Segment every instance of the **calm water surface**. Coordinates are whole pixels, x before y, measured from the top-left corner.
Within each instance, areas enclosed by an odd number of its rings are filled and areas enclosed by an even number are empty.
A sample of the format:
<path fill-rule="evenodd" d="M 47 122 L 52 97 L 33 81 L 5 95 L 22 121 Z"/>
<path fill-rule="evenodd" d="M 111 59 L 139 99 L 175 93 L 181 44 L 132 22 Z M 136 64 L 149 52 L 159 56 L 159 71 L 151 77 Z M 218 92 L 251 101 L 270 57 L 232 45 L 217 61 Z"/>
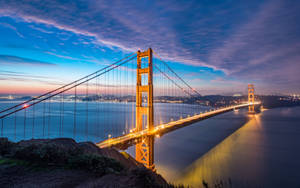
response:
<path fill-rule="evenodd" d="M 79 142 L 82 141 L 86 141 L 99 142 L 108 138 L 108 136 L 115 137 L 128 133 L 131 129 L 135 127 L 135 103 L 115 102 L 77 102 L 75 107 L 74 102 L 68 102 L 62 103 L 53 101 L 55 102 L 51 102 L 41 103 L 25 110 L 20 111 L 3 119 L 3 127 L 0 121 L 0 136 L 3 135 L 14 141 L 24 140 L 34 138 L 46 138 L 67 137 L 72 138 Z M 210 108 L 204 106 L 183 104 L 155 103 L 154 106 L 155 125 L 161 124 L 163 122 L 167 122 L 191 115 L 197 112 L 208 110 Z M 21 101 L 12 103 L 10 102 L 0 102 L 0 110 L 6 109 L 19 103 Z"/>
<path fill-rule="evenodd" d="M 229 112 L 194 124 L 177 130 L 155 139 L 155 165 L 158 172 L 169 181 L 178 184 L 183 184 L 195 187 L 202 187 L 203 179 L 210 184 L 221 181 L 242 187 L 300 187 L 300 107 L 293 108 L 282 108 L 267 110 L 255 115 L 249 116 L 246 110 L 241 110 L 237 112 Z M 123 130 L 132 128 L 134 121 L 134 103 L 89 103 L 88 128 L 86 119 L 86 103 L 77 103 L 76 130 L 74 137 L 74 124 L 73 103 L 65 103 L 64 125 L 59 133 L 61 116 L 59 103 L 53 102 L 51 106 L 51 114 L 48 114 L 43 105 L 37 106 L 34 113 L 35 118 L 33 120 L 33 113 L 28 111 L 26 117 L 26 126 L 24 126 L 24 112 L 20 112 L 15 116 L 6 119 L 3 129 L 4 136 L 16 141 L 23 139 L 38 138 L 72 137 L 78 141 L 88 141 L 98 142 L 107 138 L 107 130 L 113 135 L 121 135 Z M 155 104 L 155 120 L 156 124 L 161 121 L 165 122 L 171 119 L 179 119 L 173 114 L 180 114 L 184 116 L 198 112 L 199 108 L 192 105 L 177 104 L 177 110 L 171 111 L 170 104 Z M 12 105 L 8 103 L 0 103 L 0 109 L 4 109 Z M 126 150 L 134 157 L 134 146 Z M 200 111 L 205 111 L 208 107 L 201 107 Z"/>
<path fill-rule="evenodd" d="M 169 181 L 175 183 L 189 185 L 193 187 L 202 187 L 202 181 L 204 180 L 210 184 L 222 181 L 240 187 L 300 187 L 300 107 L 293 108 L 282 108 L 267 110 L 252 116 L 248 116 L 246 111 L 232 112 L 221 115 L 192 125 L 176 131 L 157 139 L 155 145 L 155 160 L 157 170 Z"/>

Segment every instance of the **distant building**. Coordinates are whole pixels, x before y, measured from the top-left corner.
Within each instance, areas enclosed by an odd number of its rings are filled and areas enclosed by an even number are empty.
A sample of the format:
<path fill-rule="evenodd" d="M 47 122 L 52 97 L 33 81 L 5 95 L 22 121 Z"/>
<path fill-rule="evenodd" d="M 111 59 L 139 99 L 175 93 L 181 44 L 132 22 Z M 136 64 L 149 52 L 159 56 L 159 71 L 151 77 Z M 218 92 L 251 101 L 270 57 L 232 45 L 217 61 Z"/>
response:
<path fill-rule="evenodd" d="M 233 97 L 241 97 L 243 95 L 241 94 L 234 94 Z"/>

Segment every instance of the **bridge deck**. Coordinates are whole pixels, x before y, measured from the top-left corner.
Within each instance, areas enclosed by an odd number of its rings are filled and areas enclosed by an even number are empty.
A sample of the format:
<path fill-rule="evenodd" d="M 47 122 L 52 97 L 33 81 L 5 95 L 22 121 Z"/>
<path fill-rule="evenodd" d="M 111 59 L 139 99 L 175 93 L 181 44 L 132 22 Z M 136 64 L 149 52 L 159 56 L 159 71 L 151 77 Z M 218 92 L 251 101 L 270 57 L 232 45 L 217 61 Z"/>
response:
<path fill-rule="evenodd" d="M 261 102 L 256 102 L 254 103 L 248 103 L 237 105 L 222 108 L 198 114 L 193 116 L 163 124 L 157 126 L 152 130 L 145 130 L 137 132 L 133 132 L 122 136 L 108 139 L 96 144 L 97 146 L 101 148 L 105 148 L 109 147 L 116 146 L 136 141 L 144 136 L 162 135 L 175 129 L 177 129 L 181 127 L 189 125 L 198 121 L 200 121 L 216 115 L 224 113 L 232 110 L 246 107 L 250 105 L 259 105 L 260 103 Z"/>

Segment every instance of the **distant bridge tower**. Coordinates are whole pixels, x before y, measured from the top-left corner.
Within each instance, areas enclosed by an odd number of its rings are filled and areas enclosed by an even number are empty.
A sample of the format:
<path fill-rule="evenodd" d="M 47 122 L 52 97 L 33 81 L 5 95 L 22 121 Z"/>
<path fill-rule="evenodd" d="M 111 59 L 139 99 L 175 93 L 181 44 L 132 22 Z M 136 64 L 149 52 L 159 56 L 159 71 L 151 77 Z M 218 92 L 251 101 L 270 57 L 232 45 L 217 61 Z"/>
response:
<path fill-rule="evenodd" d="M 248 84 L 248 102 L 253 104 L 251 105 L 249 105 L 249 113 L 253 113 L 251 114 L 255 113 L 254 106 L 255 99 L 254 92 L 254 85 L 252 84 Z"/>
<path fill-rule="evenodd" d="M 152 130 L 154 127 L 153 103 L 153 81 L 152 58 L 152 49 L 150 48 L 146 51 L 142 52 L 138 51 L 137 54 L 137 74 L 136 97 L 136 131 L 143 131 L 143 121 L 147 122 L 144 129 Z M 141 163 L 147 168 L 154 169 L 154 140 L 153 136 L 147 136 L 142 138 L 142 141 L 136 145 L 136 160 Z M 145 67 L 142 67 L 142 59 L 146 58 L 148 60 Z M 142 85 L 142 79 L 147 80 L 147 85 Z M 143 105 L 143 96 L 148 100 Z"/>

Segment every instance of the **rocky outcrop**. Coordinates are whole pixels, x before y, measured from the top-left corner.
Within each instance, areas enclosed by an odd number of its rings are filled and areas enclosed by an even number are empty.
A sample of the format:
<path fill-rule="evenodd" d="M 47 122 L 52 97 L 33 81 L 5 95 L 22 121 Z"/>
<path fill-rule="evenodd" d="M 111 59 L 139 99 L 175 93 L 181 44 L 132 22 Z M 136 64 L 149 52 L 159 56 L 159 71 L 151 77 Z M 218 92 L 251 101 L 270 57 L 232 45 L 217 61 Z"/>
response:
<path fill-rule="evenodd" d="M 35 139 L 23 141 L 16 143 L 11 142 L 4 138 L 0 138 L 0 187 L 171 187 L 162 177 L 154 172 L 149 170 L 144 167 L 128 154 L 119 152 L 113 148 L 103 149 L 98 148 L 95 144 L 88 142 L 77 143 L 72 139 L 65 138 L 53 139 Z"/>
<path fill-rule="evenodd" d="M 143 165 L 137 162 L 136 160 L 126 153 L 120 152 L 113 148 L 109 148 L 101 149 L 91 142 L 80 142 L 82 143 L 78 143 L 79 147 L 86 153 L 87 153 L 91 154 L 96 153 L 100 155 L 106 156 L 106 157 L 114 159 L 121 163 L 126 169 L 130 169 L 138 167 L 142 167 Z"/>

